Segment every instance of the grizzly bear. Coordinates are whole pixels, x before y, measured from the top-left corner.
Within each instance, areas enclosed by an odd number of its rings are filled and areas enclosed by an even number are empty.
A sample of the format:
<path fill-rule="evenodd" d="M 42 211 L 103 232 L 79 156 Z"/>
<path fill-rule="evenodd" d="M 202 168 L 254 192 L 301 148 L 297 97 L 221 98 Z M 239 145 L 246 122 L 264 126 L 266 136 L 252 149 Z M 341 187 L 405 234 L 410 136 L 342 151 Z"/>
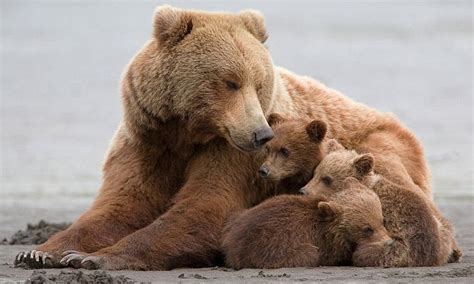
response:
<path fill-rule="evenodd" d="M 322 159 L 324 148 L 324 140 L 327 129 L 326 123 L 318 120 L 292 119 L 286 119 L 281 115 L 277 113 L 271 113 L 268 118 L 268 123 L 272 128 L 275 137 L 270 141 L 266 143 L 265 160 L 258 172 L 260 176 L 268 181 L 268 186 L 273 185 L 275 194 L 288 193 L 286 194 L 297 193 L 312 178 L 315 168 Z"/>
<path fill-rule="evenodd" d="M 396 242 L 391 246 L 385 246 L 378 244 L 363 244 L 358 246 L 354 253 L 353 264 L 357 266 L 379 266 L 390 267 L 413 266 L 435 266 L 458 260 L 461 254 L 454 239 L 454 233 L 451 225 L 441 214 L 432 201 L 416 189 L 390 181 L 383 176 L 373 174 L 374 158 L 371 154 L 359 154 L 354 151 L 346 150 L 334 140 L 330 140 L 327 147 L 329 152 L 315 170 L 314 177 L 303 189 L 315 195 L 327 195 L 336 194 L 342 189 L 341 184 L 346 183 L 348 178 L 355 178 L 373 190 L 379 197 L 382 204 L 385 225 L 390 235 Z M 353 190 L 353 196 L 359 193 Z"/>
<path fill-rule="evenodd" d="M 129 63 L 124 73 L 121 85 L 121 94 L 124 115 L 105 158 L 101 188 L 92 206 L 85 212 L 66 230 L 58 233 L 33 251 L 19 252 L 14 263 L 34 267 L 61 267 L 65 266 L 103 269 L 162 270 L 184 267 L 212 266 L 221 258 L 220 241 L 225 221 L 232 212 L 251 207 L 272 196 L 257 173 L 264 160 L 255 155 L 274 135 L 266 119 L 271 112 L 278 112 L 288 117 L 324 121 L 328 126 L 327 138 L 336 138 L 347 148 L 373 153 L 378 160 L 386 159 L 375 167 L 376 172 L 411 185 L 431 199 L 429 172 L 420 144 L 413 134 L 395 118 L 358 103 L 310 78 L 299 76 L 274 65 L 264 42 L 268 38 L 262 14 L 251 10 L 234 13 L 196 11 L 162 6 L 155 11 L 151 38 Z"/>
<path fill-rule="evenodd" d="M 350 264 L 353 248 L 357 246 L 389 245 L 393 242 L 389 237 L 383 223 L 381 204 L 376 194 L 357 181 L 346 185 L 352 190 L 342 190 L 327 200 L 316 196 L 306 196 L 282 195 L 269 199 L 257 206 L 231 217 L 224 230 L 223 247 L 227 266 L 235 269 L 252 268 L 313 267 L 323 265 L 344 265 Z M 358 194 L 351 192 L 356 190 Z"/>

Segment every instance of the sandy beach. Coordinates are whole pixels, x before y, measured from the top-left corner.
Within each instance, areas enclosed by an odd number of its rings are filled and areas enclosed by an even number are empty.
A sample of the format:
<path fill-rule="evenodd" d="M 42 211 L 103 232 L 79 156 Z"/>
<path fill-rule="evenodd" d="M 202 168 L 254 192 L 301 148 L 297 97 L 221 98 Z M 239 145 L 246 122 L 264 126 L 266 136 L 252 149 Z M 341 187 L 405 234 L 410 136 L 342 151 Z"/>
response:
<path fill-rule="evenodd" d="M 134 281 L 145 282 L 185 282 L 189 281 L 208 282 L 271 282 L 276 281 L 287 282 L 291 281 L 308 282 L 330 281 L 336 283 L 382 283 L 386 282 L 409 283 L 413 282 L 442 283 L 474 283 L 474 241 L 472 233 L 474 226 L 474 221 L 472 217 L 474 207 L 470 201 L 458 200 L 440 204 L 443 211 L 454 223 L 457 229 L 457 239 L 463 252 L 463 257 L 461 262 L 438 267 L 406 268 L 366 268 L 344 267 L 294 268 L 288 268 L 271 270 L 247 269 L 236 271 L 226 268 L 218 267 L 195 269 L 177 269 L 170 271 L 108 271 L 111 276 L 125 276 Z M 24 281 L 31 277 L 33 270 L 27 270 L 20 268 L 14 268 L 12 264 L 15 255 L 19 251 L 31 249 L 35 246 L 2 245 L 0 249 L 0 282 L 13 282 Z M 79 270 L 69 269 L 50 269 L 45 271 L 47 275 L 58 275 L 61 271 L 76 274 Z M 93 274 L 93 271 L 80 270 L 87 274 Z"/>
<path fill-rule="evenodd" d="M 473 94 L 472 43 L 472 2 L 461 1 L 297 1 L 290 5 L 285 1 L 255 1 L 170 1 L 166 3 L 185 8 L 236 11 L 248 8 L 260 10 L 265 15 L 269 38 L 267 43 L 274 62 L 295 72 L 313 77 L 357 100 L 380 110 L 393 113 L 414 131 L 423 144 L 431 170 L 434 200 L 455 226 L 463 257 L 461 262 L 440 267 L 387 269 L 375 268 L 333 267 L 234 271 L 222 268 L 183 269 L 161 272 L 110 271 L 113 276 L 124 275 L 136 281 L 179 282 L 190 281 L 239 282 L 299 281 L 370 282 L 474 282 Z M 36 223 L 42 219 L 52 222 L 72 222 L 90 205 L 101 183 L 101 165 L 110 140 L 121 118 L 119 88 L 120 76 L 128 61 L 150 36 L 153 9 L 163 2 L 149 1 L 1 1 L 1 51 L 0 116 L 1 120 L 0 239 L 7 238 L 30 223 Z M 11 267 L 15 253 L 33 246 L 0 245 L 0 282 L 24 282 L 34 271 Z M 46 270 L 47 275 L 59 274 L 60 270 Z"/>

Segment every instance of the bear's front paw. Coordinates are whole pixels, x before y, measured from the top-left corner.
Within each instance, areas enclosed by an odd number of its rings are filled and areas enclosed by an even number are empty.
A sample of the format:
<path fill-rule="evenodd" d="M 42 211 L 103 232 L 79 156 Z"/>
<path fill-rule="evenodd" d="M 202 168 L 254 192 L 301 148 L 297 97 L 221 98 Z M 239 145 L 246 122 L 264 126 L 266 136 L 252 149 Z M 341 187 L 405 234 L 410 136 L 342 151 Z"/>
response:
<path fill-rule="evenodd" d="M 21 252 L 16 255 L 14 262 L 14 267 L 22 267 L 27 269 L 50 268 L 58 268 L 62 266 L 56 259 L 53 255 L 47 252 L 42 251 L 38 250 L 30 250 L 32 251 Z"/>

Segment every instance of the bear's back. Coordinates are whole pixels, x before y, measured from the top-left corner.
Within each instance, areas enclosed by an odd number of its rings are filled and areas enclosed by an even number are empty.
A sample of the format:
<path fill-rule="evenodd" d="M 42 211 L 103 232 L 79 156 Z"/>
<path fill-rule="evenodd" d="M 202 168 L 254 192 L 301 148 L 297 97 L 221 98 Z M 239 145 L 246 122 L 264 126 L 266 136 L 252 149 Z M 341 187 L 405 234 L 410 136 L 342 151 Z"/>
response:
<path fill-rule="evenodd" d="M 379 197 L 382 205 L 385 226 L 391 236 L 400 239 L 408 246 L 411 256 L 412 262 L 417 264 L 422 263 L 429 265 L 436 262 L 440 243 L 439 223 L 434 215 L 429 202 L 422 192 L 416 192 L 415 190 L 406 188 L 381 177 L 377 183 L 372 188 Z"/>
<path fill-rule="evenodd" d="M 309 202 L 308 198 L 304 196 L 281 195 L 270 199 L 255 207 L 231 217 L 224 230 L 223 245 L 227 265 L 237 269 L 244 268 L 271 268 L 305 266 L 318 266 L 318 250 L 314 245 L 313 237 L 314 219 L 317 202 Z"/>

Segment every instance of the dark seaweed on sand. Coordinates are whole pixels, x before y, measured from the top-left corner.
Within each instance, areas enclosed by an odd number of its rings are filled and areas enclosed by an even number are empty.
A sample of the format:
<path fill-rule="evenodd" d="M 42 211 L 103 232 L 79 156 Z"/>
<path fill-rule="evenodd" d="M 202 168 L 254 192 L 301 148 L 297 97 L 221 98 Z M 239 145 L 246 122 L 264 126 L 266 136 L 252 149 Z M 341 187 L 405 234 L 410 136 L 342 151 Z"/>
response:
<path fill-rule="evenodd" d="M 41 220 L 36 224 L 28 224 L 26 230 L 20 230 L 13 234 L 9 239 L 4 238 L 1 242 L 1 244 L 8 245 L 30 245 L 41 244 L 47 241 L 52 235 L 69 227 L 72 223 L 51 223 Z"/>

